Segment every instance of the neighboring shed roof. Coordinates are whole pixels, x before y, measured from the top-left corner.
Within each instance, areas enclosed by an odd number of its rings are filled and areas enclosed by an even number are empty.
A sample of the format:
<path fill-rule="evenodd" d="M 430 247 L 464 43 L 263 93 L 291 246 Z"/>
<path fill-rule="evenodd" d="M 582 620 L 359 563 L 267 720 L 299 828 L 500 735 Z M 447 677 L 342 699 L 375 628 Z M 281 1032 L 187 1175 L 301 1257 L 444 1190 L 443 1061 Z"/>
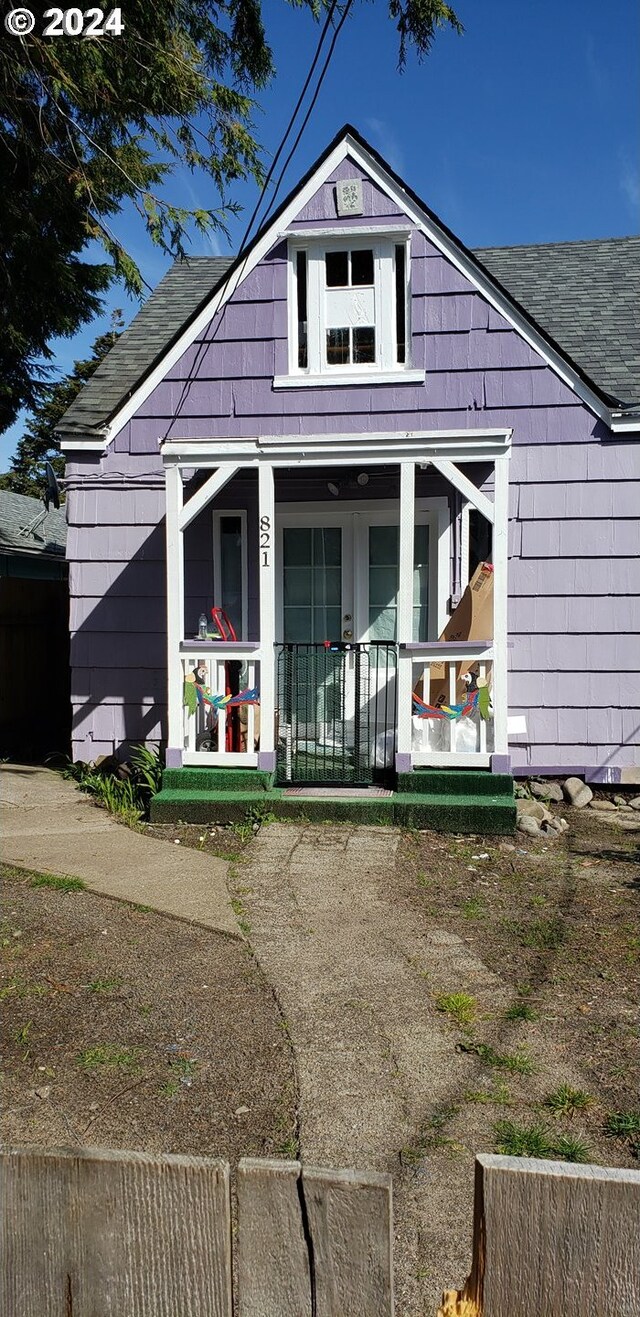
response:
<path fill-rule="evenodd" d="M 637 325 L 640 296 L 640 238 L 629 237 L 512 247 L 479 249 L 472 254 L 597 387 L 598 391 L 624 405 L 640 401 L 640 336 Z M 98 433 L 218 285 L 233 262 L 233 258 L 193 257 L 173 265 L 68 410 L 58 428 L 68 434 Z"/>
<path fill-rule="evenodd" d="M 640 402 L 640 236 L 475 250 L 474 254 L 488 270 L 602 391 L 627 404 Z"/>
<path fill-rule="evenodd" d="M 30 554 L 64 557 L 67 532 L 66 516 L 64 506 L 58 510 L 51 509 L 39 526 L 27 534 L 21 534 L 45 509 L 41 500 L 0 489 L 0 554 Z"/>

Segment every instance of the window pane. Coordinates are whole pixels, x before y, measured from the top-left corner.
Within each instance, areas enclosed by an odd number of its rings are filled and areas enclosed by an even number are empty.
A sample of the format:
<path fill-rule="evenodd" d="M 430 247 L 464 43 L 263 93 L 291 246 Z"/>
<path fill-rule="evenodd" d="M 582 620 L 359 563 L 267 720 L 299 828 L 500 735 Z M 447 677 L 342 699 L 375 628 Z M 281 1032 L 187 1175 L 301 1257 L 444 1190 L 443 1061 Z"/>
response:
<path fill-rule="evenodd" d="M 428 630 L 429 567 L 429 526 L 423 523 L 415 526 L 415 536 L 413 590 L 413 641 L 425 642 L 429 639 Z"/>
<path fill-rule="evenodd" d="M 311 622 L 312 610 L 309 608 L 284 606 L 284 642 L 310 642 L 312 626 Z"/>
<path fill-rule="evenodd" d="M 310 569 L 304 566 L 295 567 L 285 564 L 283 597 L 285 607 L 289 605 L 308 605 L 310 597 Z"/>
<path fill-rule="evenodd" d="M 386 565 L 398 565 L 398 553 L 399 531 L 397 525 L 371 526 L 369 532 L 369 561 L 372 566 Z"/>
<path fill-rule="evenodd" d="M 350 360 L 349 339 L 349 330 L 346 326 L 345 328 L 336 328 L 327 330 L 327 364 L 334 365 L 348 364 Z"/>
<path fill-rule="evenodd" d="M 374 271 L 373 250 L 365 249 L 367 250 L 354 250 L 351 254 L 351 282 L 353 286 L 357 286 L 372 285 L 374 281 Z"/>
<path fill-rule="evenodd" d="M 326 281 L 326 287 L 344 287 L 348 286 L 348 251 L 338 251 L 336 252 L 326 252 L 325 257 Z"/>
<path fill-rule="evenodd" d="M 297 311 L 298 333 L 298 366 L 305 369 L 308 364 L 307 335 L 307 257 L 306 252 L 298 252 L 296 268 L 297 286 Z"/>
<path fill-rule="evenodd" d="M 395 282 L 396 304 L 396 331 L 397 361 L 404 364 L 406 360 L 406 247 L 400 244 L 395 246 Z"/>
<path fill-rule="evenodd" d="M 383 609 L 369 608 L 369 636 L 372 641 L 396 641 L 396 609 L 392 607 Z"/>
<path fill-rule="evenodd" d="M 353 350 L 355 363 L 375 363 L 375 331 L 374 327 L 359 327 L 353 329 Z"/>
<path fill-rule="evenodd" d="M 283 536 L 284 562 L 285 566 L 310 566 L 312 562 L 312 534 L 311 529 L 292 527 L 284 529 Z"/>
<path fill-rule="evenodd" d="M 398 583 L 398 572 L 397 565 L 387 566 L 369 567 L 369 599 L 371 607 L 377 607 L 391 605 L 395 606 Z"/>
<path fill-rule="evenodd" d="M 329 567 L 340 567 L 342 559 L 341 554 L 341 537 L 342 533 L 340 527 L 322 527 L 313 529 L 313 563 L 322 568 Z"/>

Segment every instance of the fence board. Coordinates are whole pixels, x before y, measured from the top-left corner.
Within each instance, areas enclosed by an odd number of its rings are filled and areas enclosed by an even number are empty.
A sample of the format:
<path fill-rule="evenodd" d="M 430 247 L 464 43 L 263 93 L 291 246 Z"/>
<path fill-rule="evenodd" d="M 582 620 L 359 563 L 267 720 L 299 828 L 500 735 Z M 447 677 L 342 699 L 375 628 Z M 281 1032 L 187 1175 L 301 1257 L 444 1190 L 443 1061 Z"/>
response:
<path fill-rule="evenodd" d="M 238 1231 L 237 1246 L 239 1317 L 311 1317 L 311 1277 L 308 1250 L 304 1232 L 298 1190 L 300 1163 L 292 1161 L 275 1162 L 259 1159 L 242 1159 L 238 1166 L 237 1192 L 238 1196 Z"/>
<path fill-rule="evenodd" d="M 246 1159 L 238 1165 L 238 1276 L 240 1317 L 393 1317 L 391 1176 L 302 1168 L 298 1162 L 283 1163 Z"/>
<path fill-rule="evenodd" d="M 230 1220 L 229 1171 L 225 1162 L 186 1157 L 112 1152 L 94 1149 L 49 1151 L 30 1149 L 3 1152 L 3 1274 L 0 1311 L 18 1317 L 167 1317 L 231 1317 Z"/>
<path fill-rule="evenodd" d="M 476 1174 L 473 1269 L 464 1291 L 445 1295 L 440 1317 L 554 1317 L 636 1317 L 640 1311 L 640 1171 L 487 1155 L 476 1157 Z"/>

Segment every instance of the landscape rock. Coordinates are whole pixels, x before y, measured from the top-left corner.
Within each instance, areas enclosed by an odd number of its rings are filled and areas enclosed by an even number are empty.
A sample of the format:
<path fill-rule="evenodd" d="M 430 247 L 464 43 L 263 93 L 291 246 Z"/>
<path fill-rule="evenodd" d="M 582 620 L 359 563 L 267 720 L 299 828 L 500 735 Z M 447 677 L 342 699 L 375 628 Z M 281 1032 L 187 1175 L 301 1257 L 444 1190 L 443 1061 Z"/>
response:
<path fill-rule="evenodd" d="M 533 836 L 540 836 L 540 826 L 538 821 L 535 817 L 525 814 L 518 818 L 517 827 L 518 831 Z"/>
<path fill-rule="evenodd" d="M 640 796 L 631 799 L 628 803 L 634 810 L 640 810 Z"/>
<path fill-rule="evenodd" d="M 527 800 L 518 800 L 516 803 L 517 816 L 519 821 L 523 817 L 530 817 L 541 823 L 552 818 L 551 814 L 547 807 L 539 801 Z"/>
<path fill-rule="evenodd" d="M 602 811 L 616 811 L 617 807 L 614 803 L 608 800 L 601 800 L 596 797 L 589 802 L 590 808 Z"/>
<path fill-rule="evenodd" d="M 617 795 L 613 797 L 613 803 L 620 807 L 627 807 L 627 800 L 624 796 Z"/>
<path fill-rule="evenodd" d="M 593 797 L 593 793 L 590 787 L 580 779 L 576 777 L 569 777 L 563 784 L 563 789 L 565 798 L 570 804 L 576 808 L 582 808 L 589 804 Z"/>
<path fill-rule="evenodd" d="M 550 800 L 556 803 L 561 803 L 564 799 L 562 788 L 559 783 L 552 781 L 539 782 L 533 781 L 529 784 L 530 791 L 533 796 L 542 800 Z"/>

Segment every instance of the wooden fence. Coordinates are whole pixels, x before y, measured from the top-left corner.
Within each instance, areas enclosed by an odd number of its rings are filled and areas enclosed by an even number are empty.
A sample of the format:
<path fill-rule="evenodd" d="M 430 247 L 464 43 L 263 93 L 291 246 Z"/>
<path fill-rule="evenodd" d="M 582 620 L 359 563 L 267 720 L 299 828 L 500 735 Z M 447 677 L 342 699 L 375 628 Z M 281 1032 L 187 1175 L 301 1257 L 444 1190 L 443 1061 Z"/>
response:
<path fill-rule="evenodd" d="M 240 1161 L 237 1180 L 237 1220 L 232 1234 L 229 1164 L 211 1159 L 97 1150 L 3 1151 L 3 1270 L 0 1317 L 230 1317 L 234 1310 L 242 1317 L 393 1317 L 391 1177 L 384 1175 L 302 1168 L 298 1162 Z M 637 1317 L 640 1312 L 640 1173 L 491 1156 L 477 1157 L 473 1269 L 464 1291 L 445 1293 L 440 1317 Z"/>

